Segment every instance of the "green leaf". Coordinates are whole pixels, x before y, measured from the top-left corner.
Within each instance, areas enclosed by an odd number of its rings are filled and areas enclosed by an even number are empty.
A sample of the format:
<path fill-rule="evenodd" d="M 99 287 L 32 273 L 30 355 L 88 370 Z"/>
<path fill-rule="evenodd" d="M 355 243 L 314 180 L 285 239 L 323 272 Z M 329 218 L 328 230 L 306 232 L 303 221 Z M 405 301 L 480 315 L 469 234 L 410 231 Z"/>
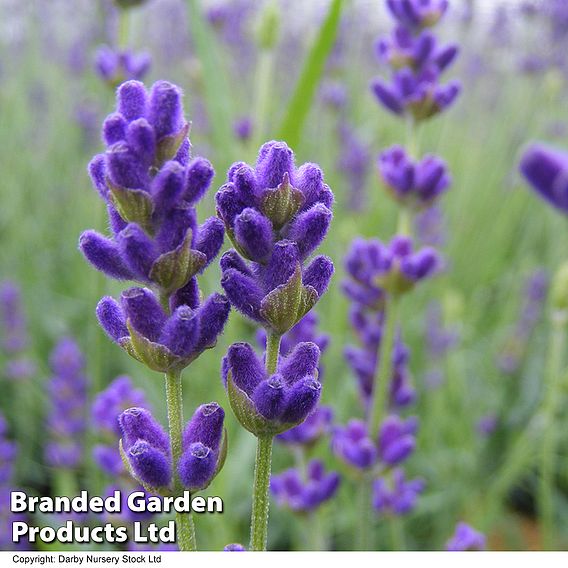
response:
<path fill-rule="evenodd" d="M 327 16 L 307 57 L 299 79 L 292 97 L 289 103 L 279 131 L 278 138 L 284 140 L 293 148 L 299 143 L 304 125 L 306 120 L 315 94 L 322 76 L 327 58 L 333 46 L 338 31 L 343 4 L 343 0 L 332 0 Z"/>

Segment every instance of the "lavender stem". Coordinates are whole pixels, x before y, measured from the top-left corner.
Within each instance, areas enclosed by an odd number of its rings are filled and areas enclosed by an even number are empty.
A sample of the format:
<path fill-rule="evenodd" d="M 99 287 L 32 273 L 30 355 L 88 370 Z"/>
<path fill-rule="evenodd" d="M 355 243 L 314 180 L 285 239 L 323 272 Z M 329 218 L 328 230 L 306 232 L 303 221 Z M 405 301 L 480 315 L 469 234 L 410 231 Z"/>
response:
<path fill-rule="evenodd" d="M 176 496 L 181 496 L 184 492 L 177 471 L 177 465 L 182 452 L 183 405 L 182 404 L 182 386 L 180 373 L 173 372 L 165 374 L 166 384 L 166 395 L 168 419 L 172 457 L 174 469 L 174 492 Z M 178 544 L 181 551 L 197 551 L 194 521 L 191 514 L 176 513 L 176 520 Z"/>
<path fill-rule="evenodd" d="M 396 328 L 398 317 L 398 298 L 395 296 L 391 296 L 385 305 L 384 324 L 384 333 L 381 342 L 378 372 L 373 385 L 372 399 L 368 417 L 369 435 L 373 436 L 378 433 L 379 427 L 386 411 L 388 407 L 388 396 L 390 380 L 392 372 L 392 355 L 394 344 Z"/>
<path fill-rule="evenodd" d="M 269 509 L 269 493 L 273 439 L 272 435 L 258 437 L 255 465 L 253 489 L 253 498 L 251 520 L 251 531 L 250 548 L 254 551 L 265 551 L 267 547 L 267 540 Z M 266 367 L 269 374 L 274 374 L 277 368 L 280 348 L 281 336 L 273 333 L 268 333 L 266 353 Z"/>

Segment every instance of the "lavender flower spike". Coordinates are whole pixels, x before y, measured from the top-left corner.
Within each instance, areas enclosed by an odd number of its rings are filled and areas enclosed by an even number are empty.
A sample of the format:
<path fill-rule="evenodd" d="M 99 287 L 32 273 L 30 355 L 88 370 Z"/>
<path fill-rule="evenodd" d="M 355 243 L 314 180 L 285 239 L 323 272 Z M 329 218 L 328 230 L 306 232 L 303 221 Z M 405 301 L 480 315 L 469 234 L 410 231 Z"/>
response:
<path fill-rule="evenodd" d="M 336 494 L 340 484 L 340 475 L 336 472 L 326 473 L 322 462 L 318 460 L 312 460 L 307 465 L 307 475 L 305 481 L 297 469 L 292 468 L 272 477 L 270 488 L 278 503 L 289 508 L 296 513 L 306 513 L 314 511 Z"/>
<path fill-rule="evenodd" d="M 379 158 L 378 165 L 380 175 L 390 195 L 398 202 L 414 210 L 421 210 L 432 206 L 441 195 L 446 192 L 451 183 L 451 179 L 444 161 L 434 155 L 428 155 L 418 162 L 414 163 L 407 155 L 404 149 L 399 146 L 395 146 L 382 152 Z"/>
<path fill-rule="evenodd" d="M 391 14 L 397 21 L 401 25 L 409 29 L 414 30 L 435 25 L 444 15 L 448 8 L 449 4 L 449 0 L 387 0 L 387 7 Z"/>
<path fill-rule="evenodd" d="M 326 237 L 332 217 L 333 194 L 323 180 L 323 174 L 317 165 L 308 163 L 296 169 L 293 152 L 285 143 L 272 141 L 262 145 L 255 168 L 241 162 L 235 163 L 229 170 L 227 183 L 216 193 L 217 211 L 236 250 L 227 252 L 221 260 L 223 288 L 232 304 L 246 316 L 258 322 L 271 331 L 282 335 L 297 323 L 315 304 L 326 290 L 333 272 L 332 260 L 322 256 L 315 257 L 307 267 L 305 262 Z"/>
<path fill-rule="evenodd" d="M 121 452 L 129 466 L 132 474 L 149 492 L 158 492 L 168 488 L 172 484 L 171 451 L 168 436 L 160 424 L 154 420 L 150 412 L 144 409 L 135 407 L 126 410 L 120 415 L 119 422 L 122 434 L 121 443 Z"/>
<path fill-rule="evenodd" d="M 172 461 L 170 443 L 166 433 L 147 410 L 139 408 L 130 408 L 121 414 L 119 421 L 122 432 L 121 449 L 134 477 L 149 491 L 157 491 L 163 494 L 169 493 L 172 483 Z M 205 489 L 223 466 L 226 453 L 226 435 L 223 427 L 224 411 L 217 403 L 213 402 L 199 407 L 187 424 L 183 435 L 181 456 L 177 465 L 179 478 L 182 485 L 193 492 Z"/>
<path fill-rule="evenodd" d="M 45 456 L 47 463 L 53 467 L 68 469 L 74 469 L 79 465 L 83 457 L 83 447 L 82 438 L 86 429 L 87 380 L 84 374 L 84 358 L 76 343 L 71 338 L 64 338 L 57 345 L 52 353 L 50 361 L 53 374 L 48 386 L 48 390 L 51 401 L 51 409 L 47 419 L 47 427 L 49 435 L 49 441 L 45 447 Z"/>
<path fill-rule="evenodd" d="M 223 379 L 234 412 L 242 426 L 257 436 L 279 434 L 303 422 L 315 409 L 320 396 L 321 386 L 317 379 L 317 368 L 319 360 L 319 349 L 314 343 L 301 343 L 286 357 L 281 359 L 275 373 L 270 376 L 265 369 L 263 363 L 248 343 L 237 343 L 232 345 L 223 361 Z"/>
<path fill-rule="evenodd" d="M 205 350 L 213 347 L 228 318 L 230 307 L 225 297 L 215 293 L 200 305 L 196 305 L 192 308 L 184 304 L 177 307 L 170 316 L 166 313 L 152 291 L 144 288 L 131 288 L 122 293 L 120 304 L 110 297 L 103 298 L 97 307 L 97 314 L 101 325 L 111 339 L 118 343 L 127 353 L 153 370 L 164 372 L 179 371 L 187 366 Z"/>
<path fill-rule="evenodd" d="M 403 469 L 398 468 L 393 471 L 391 482 L 384 477 L 380 477 L 374 482 L 373 489 L 373 507 L 379 513 L 385 515 L 404 515 L 409 513 L 415 508 L 418 497 L 423 492 L 425 484 L 423 480 L 419 478 L 410 480 L 406 480 Z"/>
<path fill-rule="evenodd" d="M 117 111 L 106 118 L 103 127 L 103 137 L 107 146 L 106 153 L 95 156 L 88 168 L 94 186 L 107 205 L 112 233 L 110 238 L 88 230 L 80 236 L 79 246 L 86 258 L 98 269 L 112 278 L 137 281 L 155 288 L 163 295 L 169 297 L 182 289 L 213 260 L 221 248 L 224 236 L 223 223 L 214 217 L 198 227 L 194 205 L 203 197 L 209 186 L 214 172 L 209 162 L 202 158 L 190 159 L 189 125 L 184 118 L 181 89 L 164 81 L 156 82 L 148 94 L 143 84 L 136 81 L 127 81 L 117 89 Z"/>
<path fill-rule="evenodd" d="M 424 248 L 414 253 L 412 238 L 396 236 L 386 245 L 376 239 L 366 241 L 360 238 L 354 240 L 346 258 L 346 268 L 350 278 L 344 284 L 344 291 L 348 297 L 354 301 L 372 308 L 380 308 L 385 290 L 392 294 L 402 294 L 411 290 L 418 282 L 431 276 L 439 270 L 442 263 L 439 253 L 434 248 Z"/>
<path fill-rule="evenodd" d="M 119 376 L 103 391 L 97 395 L 93 403 L 91 412 L 93 424 L 105 440 L 105 444 L 98 444 L 93 449 L 93 458 L 100 468 L 108 474 L 112 476 L 120 475 L 124 470 L 117 443 L 121 433 L 118 419 L 120 414 L 129 407 L 148 407 L 147 401 L 143 391 L 135 389 L 130 378 L 126 376 Z"/>

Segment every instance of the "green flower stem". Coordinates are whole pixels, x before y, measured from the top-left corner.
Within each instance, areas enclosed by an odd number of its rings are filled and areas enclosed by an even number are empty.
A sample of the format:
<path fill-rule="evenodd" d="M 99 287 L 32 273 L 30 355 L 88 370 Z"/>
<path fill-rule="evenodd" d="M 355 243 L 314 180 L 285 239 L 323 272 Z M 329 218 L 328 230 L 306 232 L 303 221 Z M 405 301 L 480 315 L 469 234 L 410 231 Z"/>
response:
<path fill-rule="evenodd" d="M 267 541 L 269 510 L 269 492 L 273 439 L 273 435 L 258 436 L 255 465 L 253 489 L 253 498 L 251 520 L 250 549 L 254 551 L 265 551 L 267 547 Z M 267 338 L 266 363 L 267 373 L 271 375 L 276 372 L 280 348 L 281 335 L 268 332 Z"/>
<path fill-rule="evenodd" d="M 555 311 L 552 315 L 552 334 L 547 368 L 544 399 L 542 405 L 543 425 L 544 429 L 539 450 L 540 475 L 538 489 L 538 507 L 540 518 L 543 546 L 544 550 L 553 550 L 556 545 L 554 494 L 554 489 L 556 461 L 556 453 L 558 441 L 558 424 L 556 418 L 560 393 L 566 335 L 567 314 L 563 311 Z"/>
<path fill-rule="evenodd" d="M 401 206 L 399 209 L 397 228 L 397 235 L 406 236 L 412 236 L 412 213 L 407 207 Z"/>
<path fill-rule="evenodd" d="M 269 333 L 267 335 L 266 364 L 266 368 L 269 375 L 275 374 L 277 367 L 280 349 L 281 336 L 277 334 Z"/>
<path fill-rule="evenodd" d="M 392 551 L 402 551 L 406 550 L 406 545 L 404 533 L 404 526 L 403 519 L 400 517 L 395 515 L 391 515 L 388 520 L 390 532 Z"/>
<path fill-rule="evenodd" d="M 130 10 L 126 9 L 119 9 L 118 34 L 118 46 L 120 49 L 124 49 L 128 46 L 130 22 Z"/>
<path fill-rule="evenodd" d="M 266 551 L 267 545 L 268 522 L 269 512 L 269 486 L 270 482 L 273 436 L 269 435 L 258 437 L 255 466 L 253 492 L 253 499 L 251 521 L 251 530 L 250 549 L 254 551 Z"/>
<path fill-rule="evenodd" d="M 392 372 L 392 357 L 398 314 L 398 304 L 399 300 L 397 296 L 390 296 L 385 303 L 384 313 L 383 334 L 380 347 L 378 372 L 373 383 L 373 388 L 371 404 L 367 417 L 368 425 L 368 433 L 371 438 L 375 439 L 384 416 L 388 409 L 388 398 L 389 388 Z M 363 478 L 359 492 L 359 505 L 360 511 L 357 529 L 357 538 L 360 550 L 369 550 L 371 537 L 370 533 L 374 520 L 372 508 L 372 477 Z"/>
<path fill-rule="evenodd" d="M 357 493 L 359 507 L 358 522 L 356 525 L 356 534 L 357 550 L 362 551 L 367 551 L 372 549 L 372 537 L 374 521 L 372 506 L 372 477 L 366 476 L 360 481 Z"/>
<path fill-rule="evenodd" d="M 387 299 L 384 310 L 384 320 L 383 327 L 384 331 L 381 341 L 378 372 L 373 385 L 372 399 L 368 417 L 368 431 L 370 437 L 374 439 L 379 430 L 380 425 L 385 414 L 388 409 L 388 397 L 390 381 L 392 373 L 392 359 L 396 328 L 398 317 L 398 306 L 399 300 L 397 296 L 390 295 Z"/>
<path fill-rule="evenodd" d="M 176 496 L 183 496 L 183 488 L 179 479 L 177 471 L 177 467 L 182 451 L 183 406 L 182 403 L 182 386 L 180 373 L 173 372 L 165 374 L 167 407 L 174 474 L 174 492 Z M 181 551 L 193 551 L 197 550 L 194 522 L 191 513 L 176 513 L 176 520 L 178 544 Z"/>

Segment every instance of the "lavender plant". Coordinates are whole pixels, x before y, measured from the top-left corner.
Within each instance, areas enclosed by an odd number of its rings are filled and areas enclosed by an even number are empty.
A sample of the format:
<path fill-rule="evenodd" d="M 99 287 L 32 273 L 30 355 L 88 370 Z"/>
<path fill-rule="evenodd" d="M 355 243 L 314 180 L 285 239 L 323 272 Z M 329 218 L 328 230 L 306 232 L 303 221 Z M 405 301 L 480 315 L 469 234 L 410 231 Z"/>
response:
<path fill-rule="evenodd" d="M 312 529 L 308 531 L 301 530 L 305 536 L 304 540 L 309 548 L 315 550 L 325 550 L 327 546 L 324 528 L 319 515 L 320 507 L 335 496 L 340 484 L 340 475 L 336 472 L 326 473 L 324 465 L 319 459 L 309 459 L 312 449 L 322 440 L 326 439 L 331 434 L 334 413 L 331 407 L 318 404 L 315 410 L 300 424 L 276 436 L 276 440 L 289 448 L 294 458 L 295 466 L 271 478 L 270 488 L 278 504 L 291 510 L 301 521 L 305 520 Z M 307 314 L 281 338 L 281 353 L 285 356 L 293 352 L 297 345 L 307 342 L 316 343 L 322 356 L 329 344 L 329 336 L 317 333 L 318 317 L 313 311 Z M 266 347 L 266 332 L 260 329 L 257 333 L 257 338 L 262 347 Z M 318 379 L 321 383 L 323 376 L 323 370 L 321 359 L 318 368 Z"/>
<path fill-rule="evenodd" d="M 121 419 L 123 453 L 133 475 L 151 490 L 180 495 L 185 488 L 194 491 L 204 489 L 223 465 L 226 444 L 222 428 L 223 410 L 214 403 L 198 408 L 184 433 L 181 372 L 206 349 L 213 348 L 228 318 L 230 306 L 224 295 L 214 294 L 202 301 L 197 279 L 218 253 L 224 238 L 223 224 L 213 217 L 198 226 L 195 205 L 205 194 L 213 176 L 213 169 L 207 159 L 190 157 L 189 125 L 184 118 L 181 89 L 165 81 L 155 82 L 149 94 L 142 83 L 130 81 L 120 86 L 117 92 L 117 112 L 108 116 L 103 125 L 103 137 L 107 145 L 106 153 L 95 156 L 88 168 L 94 185 L 107 206 L 112 234 L 110 238 L 89 230 L 81 235 L 79 246 L 86 258 L 99 270 L 111 278 L 136 281 L 146 287 L 129 288 L 121 294 L 120 303 L 110 297 L 103 298 L 96 307 L 99 322 L 110 338 L 148 368 L 165 374 L 169 437 L 147 411 L 135 407 L 124 412 Z M 177 513 L 178 544 L 182 550 L 196 550 L 195 533 L 191 516 Z"/>
<path fill-rule="evenodd" d="M 27 325 L 22 303 L 20 290 L 16 283 L 9 281 L 3 281 L 0 286 L 0 312 L 1 350 L 4 355 L 5 363 L 2 374 L 7 378 L 13 380 L 26 380 L 32 377 L 36 370 L 35 363 L 25 354 L 29 344 Z"/>
<path fill-rule="evenodd" d="M 221 257 L 222 285 L 231 304 L 244 315 L 264 327 L 267 335 L 264 362 L 247 342 L 232 345 L 223 361 L 222 375 L 232 408 L 241 425 L 258 438 L 253 493 L 250 549 L 265 550 L 267 543 L 269 491 L 273 437 L 303 422 L 315 408 L 320 397 L 321 385 L 317 378 L 320 350 L 314 342 L 299 343 L 285 358 L 280 356 L 281 338 L 307 314 L 326 291 L 334 269 L 330 259 L 320 255 L 306 262 L 326 236 L 332 217 L 333 193 L 323 181 L 323 174 L 317 165 L 308 163 L 296 169 L 293 151 L 285 143 L 272 141 L 261 146 L 255 168 L 240 161 L 229 168 L 226 184 L 216 194 L 217 211 L 235 248 Z"/>
<path fill-rule="evenodd" d="M 51 407 L 46 423 L 49 439 L 45 447 L 45 459 L 46 463 L 57 470 L 75 471 L 83 462 L 84 438 L 87 426 L 87 397 L 88 381 L 84 373 L 85 359 L 76 342 L 70 338 L 63 338 L 58 343 L 52 353 L 50 361 L 53 375 L 49 383 L 48 390 L 51 401 Z"/>
<path fill-rule="evenodd" d="M 558 441 L 557 432 L 558 398 L 561 391 L 562 377 L 565 370 L 565 345 L 568 322 L 568 264 L 560 266 L 553 280 L 550 292 L 549 313 L 549 321 L 551 328 L 548 359 L 543 388 L 544 392 L 539 409 L 542 423 L 542 442 L 539 449 L 539 473 L 538 496 L 539 512 L 545 549 L 554 549 L 557 544 L 557 533 L 555 525 L 555 503 L 554 496 L 556 460 L 558 449 Z M 538 195 L 560 212 L 565 214 L 568 210 L 568 186 L 566 182 L 568 173 L 568 154 L 562 151 L 540 143 L 534 143 L 526 149 L 520 161 L 520 171 Z"/>
<path fill-rule="evenodd" d="M 418 128 L 420 124 L 444 111 L 454 103 L 461 90 L 459 82 L 452 81 L 444 85 L 440 83 L 441 74 L 455 61 L 459 48 L 454 44 L 441 46 L 430 29 L 442 19 L 448 8 L 450 2 L 435 0 L 386 0 L 387 7 L 396 24 L 391 37 L 380 39 L 375 47 L 380 60 L 391 68 L 393 76 L 391 85 L 380 79 L 375 79 L 371 86 L 376 98 L 387 110 L 406 119 L 407 125 L 407 151 L 397 145 L 383 152 L 379 158 L 379 172 L 390 195 L 401 204 L 398 232 L 402 234 L 410 234 L 413 214 L 432 205 L 440 195 L 446 191 L 451 181 L 444 162 L 434 155 L 428 155 L 418 160 Z"/>
<path fill-rule="evenodd" d="M 372 500 L 378 512 L 409 511 L 424 486 L 421 480 L 406 482 L 402 470 L 392 468 L 409 456 L 414 449 L 415 424 L 407 425 L 391 412 L 396 405 L 403 406 L 412 402 L 414 397 L 407 370 L 408 354 L 397 331 L 399 305 L 402 297 L 413 289 L 418 282 L 431 276 L 442 268 L 441 257 L 435 249 L 427 247 L 415 252 L 412 237 L 412 219 L 416 212 L 431 207 L 448 188 L 451 180 L 444 162 L 432 154 L 417 160 L 417 125 L 443 111 L 453 103 L 460 91 L 458 83 L 440 84 L 440 75 L 454 60 L 458 51 L 456 45 L 440 46 L 435 36 L 427 29 L 436 24 L 447 10 L 448 1 L 387 0 L 386 6 L 397 24 L 391 36 L 377 41 L 377 52 L 380 59 L 392 68 L 393 78 L 391 85 L 380 79 L 373 80 L 372 89 L 379 102 L 392 113 L 407 117 L 409 153 L 399 145 L 386 150 L 379 156 L 378 169 L 388 193 L 400 206 L 398 233 L 387 246 L 377 240 L 355 239 L 347 256 L 346 267 L 349 277 L 342 287 L 352 303 L 351 322 L 363 345 L 362 349 L 348 346 L 345 355 L 359 382 L 366 413 L 366 422 L 356 420 L 336 432 L 333 445 L 335 453 L 364 472 L 361 487 L 361 507 L 368 512 Z M 361 547 L 368 548 L 370 515 L 364 514 L 358 529 Z M 403 547 L 400 525 L 392 522 L 393 547 Z M 374 484 L 374 498 L 370 494 L 370 486 L 377 475 L 381 476 Z M 396 505 L 408 497 L 408 506 Z"/>

